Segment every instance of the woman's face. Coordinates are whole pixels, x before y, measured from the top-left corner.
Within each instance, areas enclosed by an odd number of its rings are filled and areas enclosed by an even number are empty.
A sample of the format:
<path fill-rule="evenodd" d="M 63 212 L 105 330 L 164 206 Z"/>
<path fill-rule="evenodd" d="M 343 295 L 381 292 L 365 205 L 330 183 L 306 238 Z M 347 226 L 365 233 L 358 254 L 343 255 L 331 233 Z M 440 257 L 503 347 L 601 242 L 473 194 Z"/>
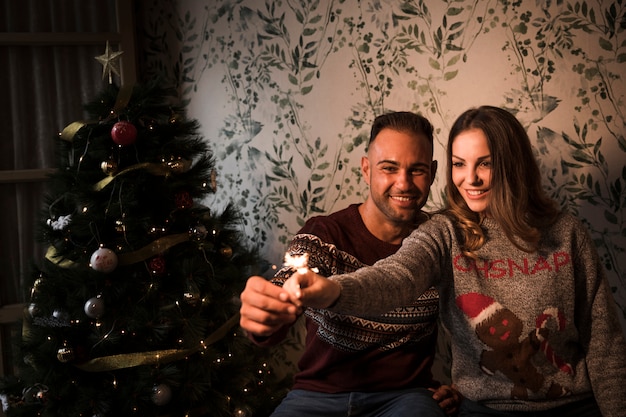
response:
<path fill-rule="evenodd" d="M 453 139 L 452 146 L 452 163 L 451 167 L 452 181 L 470 209 L 474 212 L 488 214 L 488 210 L 490 198 L 491 164 L 491 157 L 486 137 L 481 129 L 471 129 L 462 132 Z"/>

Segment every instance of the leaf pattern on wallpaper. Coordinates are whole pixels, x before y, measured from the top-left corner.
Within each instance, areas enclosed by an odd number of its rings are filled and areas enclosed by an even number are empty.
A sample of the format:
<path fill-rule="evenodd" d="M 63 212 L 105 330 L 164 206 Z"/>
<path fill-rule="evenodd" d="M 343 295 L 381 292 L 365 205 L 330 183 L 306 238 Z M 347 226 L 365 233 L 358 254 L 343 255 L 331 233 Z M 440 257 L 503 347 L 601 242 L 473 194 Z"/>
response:
<path fill-rule="evenodd" d="M 357 162 L 365 147 L 373 117 L 389 110 L 411 110 L 423 113 L 433 122 L 438 150 L 444 149 L 449 127 L 456 116 L 459 88 L 478 83 L 523 122 L 533 140 L 548 191 L 563 206 L 585 220 L 597 245 L 618 302 L 626 320 L 626 224 L 625 116 L 624 112 L 626 49 L 625 0 L 520 2 L 508 0 L 334 0 L 299 2 L 272 0 L 217 0 L 201 6 L 190 0 L 155 3 L 148 7 L 149 22 L 145 28 L 150 40 L 144 51 L 148 70 L 178 88 L 185 103 L 213 103 L 204 82 L 220 80 L 229 114 L 219 120 L 218 137 L 208 139 L 214 144 L 222 191 L 217 201 L 233 201 L 242 211 L 250 241 L 262 248 L 285 242 L 309 216 L 342 208 L 347 202 L 361 199 L 366 189 Z M 343 114 L 343 125 L 329 133 L 310 110 L 316 106 L 330 106 Z M 487 69 L 497 65 L 503 80 L 475 79 L 468 69 L 478 61 Z M 445 176 L 441 167 L 427 207 L 442 206 Z M 347 85 L 337 85 L 329 92 L 322 87 L 339 73 Z M 334 105 L 339 98 L 347 106 Z"/>
<path fill-rule="evenodd" d="M 588 84 L 586 89 L 580 88 L 577 96 L 581 102 L 574 110 L 579 113 L 592 114 L 590 118 L 581 123 L 576 119 L 572 122 L 576 136 L 563 132 L 558 133 L 547 127 L 538 127 L 536 147 L 541 155 L 551 156 L 548 144 L 560 160 L 560 169 L 543 167 L 547 178 L 547 188 L 562 206 L 581 217 L 589 228 L 600 253 L 601 259 L 612 280 L 614 292 L 626 287 L 626 262 L 623 243 L 626 236 L 626 169 L 624 165 L 624 135 L 626 120 L 623 110 L 623 96 L 616 96 L 617 85 L 624 82 L 622 75 L 626 45 L 625 28 L 622 23 L 626 17 L 624 8 L 618 9 L 615 3 L 603 8 L 596 5 L 590 6 L 585 2 L 576 2 L 551 19 L 537 19 L 533 25 L 540 28 L 538 39 L 545 42 L 545 34 L 558 28 L 554 41 L 556 55 L 562 57 L 567 53 L 580 58 L 572 70 L 581 75 Z M 574 47 L 575 34 L 581 31 L 594 36 L 598 44 L 581 44 Z M 621 304 L 622 312 L 626 317 L 626 306 Z M 610 133 L 606 137 L 600 136 L 599 132 Z M 546 161 L 541 156 L 538 161 Z"/>
<path fill-rule="evenodd" d="M 393 1 L 367 3 L 369 7 L 362 7 L 362 14 L 344 19 L 351 39 L 347 45 L 355 58 L 349 63 L 364 100 L 353 105 L 351 123 L 370 125 L 375 116 L 391 110 L 410 110 L 421 113 L 429 118 L 435 127 L 435 140 L 442 149 L 445 145 L 449 119 L 453 117 L 445 107 L 446 83 L 457 76 L 475 40 L 484 30 L 489 12 L 489 1 L 482 4 L 443 3 L 443 14 L 439 21 L 435 21 L 428 6 L 428 0 L 399 3 Z M 441 175 L 436 177 L 427 207 L 434 210 L 444 204 L 444 192 L 436 193 L 437 188 L 443 189 L 445 177 Z M 409 107 L 393 108 L 399 96 L 410 96 L 414 98 Z"/>
<path fill-rule="evenodd" d="M 283 231 L 279 239 L 284 244 L 293 232 L 280 220 L 285 211 L 295 217 L 298 225 L 302 226 L 308 217 L 332 210 L 334 203 L 346 193 L 355 192 L 352 182 L 351 171 L 346 165 L 343 155 L 352 151 L 363 139 L 358 135 L 353 139 L 346 137 L 340 138 L 335 152 L 329 152 L 329 147 L 320 137 L 315 135 L 303 112 L 304 106 L 302 102 L 311 91 L 325 69 L 325 62 L 337 49 L 338 38 L 335 34 L 341 25 L 341 9 L 334 6 L 342 2 L 312 1 L 299 4 L 287 4 L 279 11 L 270 3 L 245 14 L 249 20 L 244 24 L 258 28 L 256 38 L 250 42 L 249 56 L 240 59 L 248 64 L 243 69 L 243 76 L 255 84 L 246 90 L 258 92 L 267 89 L 267 103 L 272 105 L 275 118 L 272 128 L 272 145 L 249 143 L 251 149 L 262 147 L 266 169 L 252 199 L 251 215 L 266 228 L 277 227 Z M 230 65 L 226 71 L 231 78 L 241 75 Z M 336 183 L 342 183 L 347 188 L 337 188 Z M 259 77 L 250 76 L 256 73 L 263 75 Z M 233 86 L 232 91 L 238 91 L 237 86 Z M 293 27 L 299 28 L 294 33 Z"/>

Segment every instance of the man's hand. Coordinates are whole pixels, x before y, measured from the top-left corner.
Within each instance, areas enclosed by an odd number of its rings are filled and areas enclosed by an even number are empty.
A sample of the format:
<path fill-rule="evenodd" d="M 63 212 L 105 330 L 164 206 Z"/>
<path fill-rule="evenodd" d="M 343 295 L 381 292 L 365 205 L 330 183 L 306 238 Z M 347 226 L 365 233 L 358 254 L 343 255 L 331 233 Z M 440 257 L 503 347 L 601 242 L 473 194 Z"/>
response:
<path fill-rule="evenodd" d="M 287 291 L 290 300 L 294 305 L 318 308 L 326 308 L 334 304 L 339 297 L 341 292 L 341 287 L 335 281 L 329 280 L 322 276 L 308 269 L 302 269 L 292 275 L 283 285 L 283 289 Z"/>
<path fill-rule="evenodd" d="M 240 323 L 241 327 L 253 335 L 262 337 L 269 336 L 286 324 L 294 323 L 301 310 L 290 302 L 286 291 L 280 287 L 271 283 L 264 278 L 259 276 L 251 276 L 248 280 L 244 289 L 240 296 L 241 301 L 240 314 Z"/>
<path fill-rule="evenodd" d="M 456 389 L 454 386 L 443 385 L 436 389 L 430 389 L 434 392 L 433 397 L 439 404 L 440 408 L 442 408 L 447 415 L 452 416 L 457 414 L 459 410 L 459 406 L 461 401 L 462 396 Z"/>

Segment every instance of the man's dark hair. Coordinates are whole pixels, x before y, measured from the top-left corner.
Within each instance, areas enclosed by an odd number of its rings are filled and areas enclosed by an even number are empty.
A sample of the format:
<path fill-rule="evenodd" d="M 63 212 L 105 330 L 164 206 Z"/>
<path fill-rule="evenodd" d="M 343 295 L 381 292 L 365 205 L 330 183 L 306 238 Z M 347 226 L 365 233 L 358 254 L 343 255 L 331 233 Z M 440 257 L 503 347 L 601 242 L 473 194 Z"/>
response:
<path fill-rule="evenodd" d="M 370 145 L 373 142 L 380 131 L 386 128 L 392 129 L 396 131 L 411 133 L 417 135 L 423 135 L 428 139 L 429 143 L 433 144 L 433 127 L 429 121 L 424 117 L 415 113 L 406 111 L 401 111 L 399 112 L 392 112 L 380 115 L 376 117 L 372 125 L 369 142 Z"/>

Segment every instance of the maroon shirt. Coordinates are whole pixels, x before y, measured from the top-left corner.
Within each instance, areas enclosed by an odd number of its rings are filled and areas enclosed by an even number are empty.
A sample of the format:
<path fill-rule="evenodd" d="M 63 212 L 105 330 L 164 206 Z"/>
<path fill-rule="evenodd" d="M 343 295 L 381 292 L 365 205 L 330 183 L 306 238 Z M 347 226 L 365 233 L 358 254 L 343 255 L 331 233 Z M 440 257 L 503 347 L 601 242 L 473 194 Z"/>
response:
<path fill-rule="evenodd" d="M 436 339 L 436 323 L 438 312 L 438 294 L 434 289 L 430 289 L 408 306 L 401 306 L 383 315 L 357 317 L 332 313 L 325 310 L 306 309 L 306 347 L 298 365 L 300 370 L 295 376 L 294 388 L 329 393 L 358 391 L 363 392 L 382 391 L 415 387 L 430 387 L 438 385 L 432 378 L 431 368 L 434 355 Z M 380 241 L 368 231 L 358 211 L 358 203 L 327 216 L 321 216 L 310 218 L 292 241 L 288 250 L 290 254 L 309 253 L 309 267 L 317 267 L 320 274 L 325 276 L 352 271 L 395 253 L 401 246 Z M 289 328 L 284 328 L 266 340 L 257 342 L 263 345 L 275 344 L 286 335 Z M 294 272 L 283 267 L 272 281 L 279 285 Z"/>

